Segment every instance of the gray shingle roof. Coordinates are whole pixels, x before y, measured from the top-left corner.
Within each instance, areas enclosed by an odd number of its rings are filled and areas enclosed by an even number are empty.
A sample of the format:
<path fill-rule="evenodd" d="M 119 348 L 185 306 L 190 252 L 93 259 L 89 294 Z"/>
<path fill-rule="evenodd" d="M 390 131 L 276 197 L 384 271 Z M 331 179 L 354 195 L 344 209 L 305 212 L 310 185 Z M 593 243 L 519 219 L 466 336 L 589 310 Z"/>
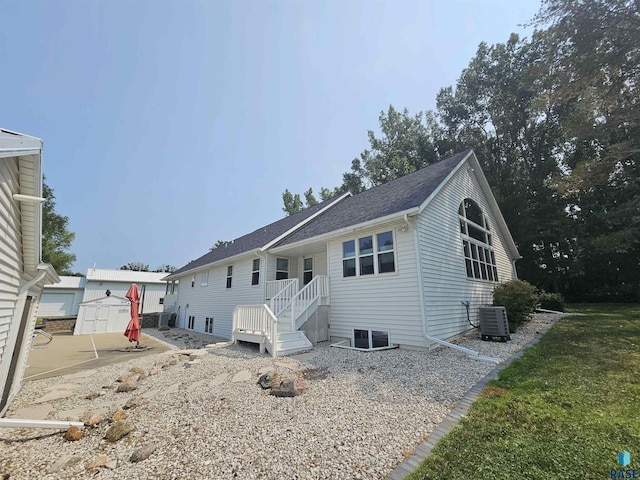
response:
<path fill-rule="evenodd" d="M 298 224 L 329 205 L 336 200 L 336 197 L 306 209 L 296 214 L 288 216 L 236 239 L 226 245 L 215 249 L 209 252 L 172 273 L 169 277 L 173 277 L 181 273 L 188 271 L 244 253 L 256 250 L 271 242 Z"/>
<path fill-rule="evenodd" d="M 444 180 L 447 176 L 472 150 L 469 149 L 412 173 L 367 190 L 354 196 L 347 198 L 322 214 L 306 225 L 278 243 L 277 246 L 286 245 L 311 238 L 347 227 L 408 210 L 421 205 L 428 197 Z"/>
<path fill-rule="evenodd" d="M 277 246 L 290 244 L 347 227 L 408 210 L 421 205 L 427 198 L 442 182 L 447 176 L 471 150 L 469 149 L 417 171 L 365 191 L 357 195 L 345 198 L 278 243 Z M 301 212 L 284 218 L 236 239 L 231 243 L 213 250 L 184 266 L 168 276 L 173 277 L 179 274 L 244 253 L 259 249 L 329 205 L 337 199 L 335 198 L 318 204 Z"/>

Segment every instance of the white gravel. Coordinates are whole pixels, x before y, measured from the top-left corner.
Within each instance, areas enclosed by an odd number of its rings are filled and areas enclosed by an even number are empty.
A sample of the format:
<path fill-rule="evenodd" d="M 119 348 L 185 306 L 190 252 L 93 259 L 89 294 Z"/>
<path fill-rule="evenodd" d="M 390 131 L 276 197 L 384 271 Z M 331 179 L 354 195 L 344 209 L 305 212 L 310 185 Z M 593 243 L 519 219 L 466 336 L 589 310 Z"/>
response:
<path fill-rule="evenodd" d="M 83 438 L 75 442 L 65 441 L 61 430 L 0 429 L 0 478 L 9 473 L 11 480 L 43 478 L 154 479 L 216 479 L 220 478 L 261 479 L 382 479 L 429 434 L 469 389 L 496 365 L 468 358 L 465 354 L 445 347 L 428 352 L 400 349 L 368 353 L 320 346 L 307 355 L 271 359 L 250 346 L 232 346 L 223 343 L 196 353 L 208 353 L 191 362 L 174 350 L 92 370 L 84 377 L 78 374 L 26 382 L 6 416 L 37 402 L 46 392 L 71 392 L 71 397 L 48 401 L 52 409 L 49 419 L 63 419 L 89 411 L 102 411 L 105 421 L 96 427 L 86 427 Z M 540 313 L 506 343 L 482 342 L 475 330 L 457 338 L 455 342 L 489 356 L 506 359 L 544 331 L 560 316 Z M 327 370 L 326 378 L 308 379 L 309 389 L 297 398 L 275 398 L 255 384 L 260 373 L 272 370 L 292 376 L 311 369 Z M 133 397 L 142 397 L 143 405 L 127 410 L 126 422 L 135 429 L 128 437 L 112 444 L 103 439 L 113 413 Z M 166 364 L 173 357 L 179 361 L 138 382 L 136 392 L 115 393 L 116 379 L 136 365 L 148 371 Z M 143 462 L 133 463 L 128 460 L 136 447 L 155 445 L 155 452 Z M 87 472 L 86 466 L 102 454 L 117 462 L 116 468 L 101 467 Z M 84 398 L 93 391 L 103 394 L 94 400 Z M 162 332 L 154 332 L 153 336 L 167 341 Z M 182 339 L 170 341 L 182 347 Z"/>

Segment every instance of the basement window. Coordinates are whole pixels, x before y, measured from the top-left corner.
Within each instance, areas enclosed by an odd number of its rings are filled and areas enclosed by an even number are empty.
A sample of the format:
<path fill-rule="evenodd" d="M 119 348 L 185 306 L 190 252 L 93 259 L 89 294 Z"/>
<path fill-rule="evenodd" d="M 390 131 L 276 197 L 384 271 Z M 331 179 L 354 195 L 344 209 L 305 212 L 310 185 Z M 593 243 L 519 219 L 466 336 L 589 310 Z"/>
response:
<path fill-rule="evenodd" d="M 355 348 L 367 350 L 384 347 L 389 347 L 389 332 L 387 331 L 353 329 L 353 344 Z"/>

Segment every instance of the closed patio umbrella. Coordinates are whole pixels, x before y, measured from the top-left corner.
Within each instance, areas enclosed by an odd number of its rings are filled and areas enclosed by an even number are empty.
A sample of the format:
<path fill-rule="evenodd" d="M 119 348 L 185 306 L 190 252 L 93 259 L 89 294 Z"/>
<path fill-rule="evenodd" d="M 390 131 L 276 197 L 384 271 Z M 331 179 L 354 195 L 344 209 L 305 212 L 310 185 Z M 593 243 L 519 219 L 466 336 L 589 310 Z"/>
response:
<path fill-rule="evenodd" d="M 136 341 L 136 349 L 139 345 L 140 333 L 140 323 L 138 315 L 139 294 L 137 285 L 134 282 L 131 286 L 125 296 L 131 302 L 130 309 L 131 319 L 124 333 L 128 338 L 130 342 Z"/>

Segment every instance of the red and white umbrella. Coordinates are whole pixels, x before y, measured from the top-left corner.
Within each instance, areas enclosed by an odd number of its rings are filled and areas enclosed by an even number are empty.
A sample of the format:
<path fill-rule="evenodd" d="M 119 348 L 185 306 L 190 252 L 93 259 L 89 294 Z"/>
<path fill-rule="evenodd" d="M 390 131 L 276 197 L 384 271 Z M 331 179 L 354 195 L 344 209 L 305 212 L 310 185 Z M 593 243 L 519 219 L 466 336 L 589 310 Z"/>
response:
<path fill-rule="evenodd" d="M 134 282 L 131 286 L 125 296 L 131 302 L 130 309 L 131 319 L 123 335 L 126 335 L 130 342 L 136 342 L 138 345 L 140 338 L 140 322 L 138 314 L 138 306 L 140 298 L 137 285 Z"/>

